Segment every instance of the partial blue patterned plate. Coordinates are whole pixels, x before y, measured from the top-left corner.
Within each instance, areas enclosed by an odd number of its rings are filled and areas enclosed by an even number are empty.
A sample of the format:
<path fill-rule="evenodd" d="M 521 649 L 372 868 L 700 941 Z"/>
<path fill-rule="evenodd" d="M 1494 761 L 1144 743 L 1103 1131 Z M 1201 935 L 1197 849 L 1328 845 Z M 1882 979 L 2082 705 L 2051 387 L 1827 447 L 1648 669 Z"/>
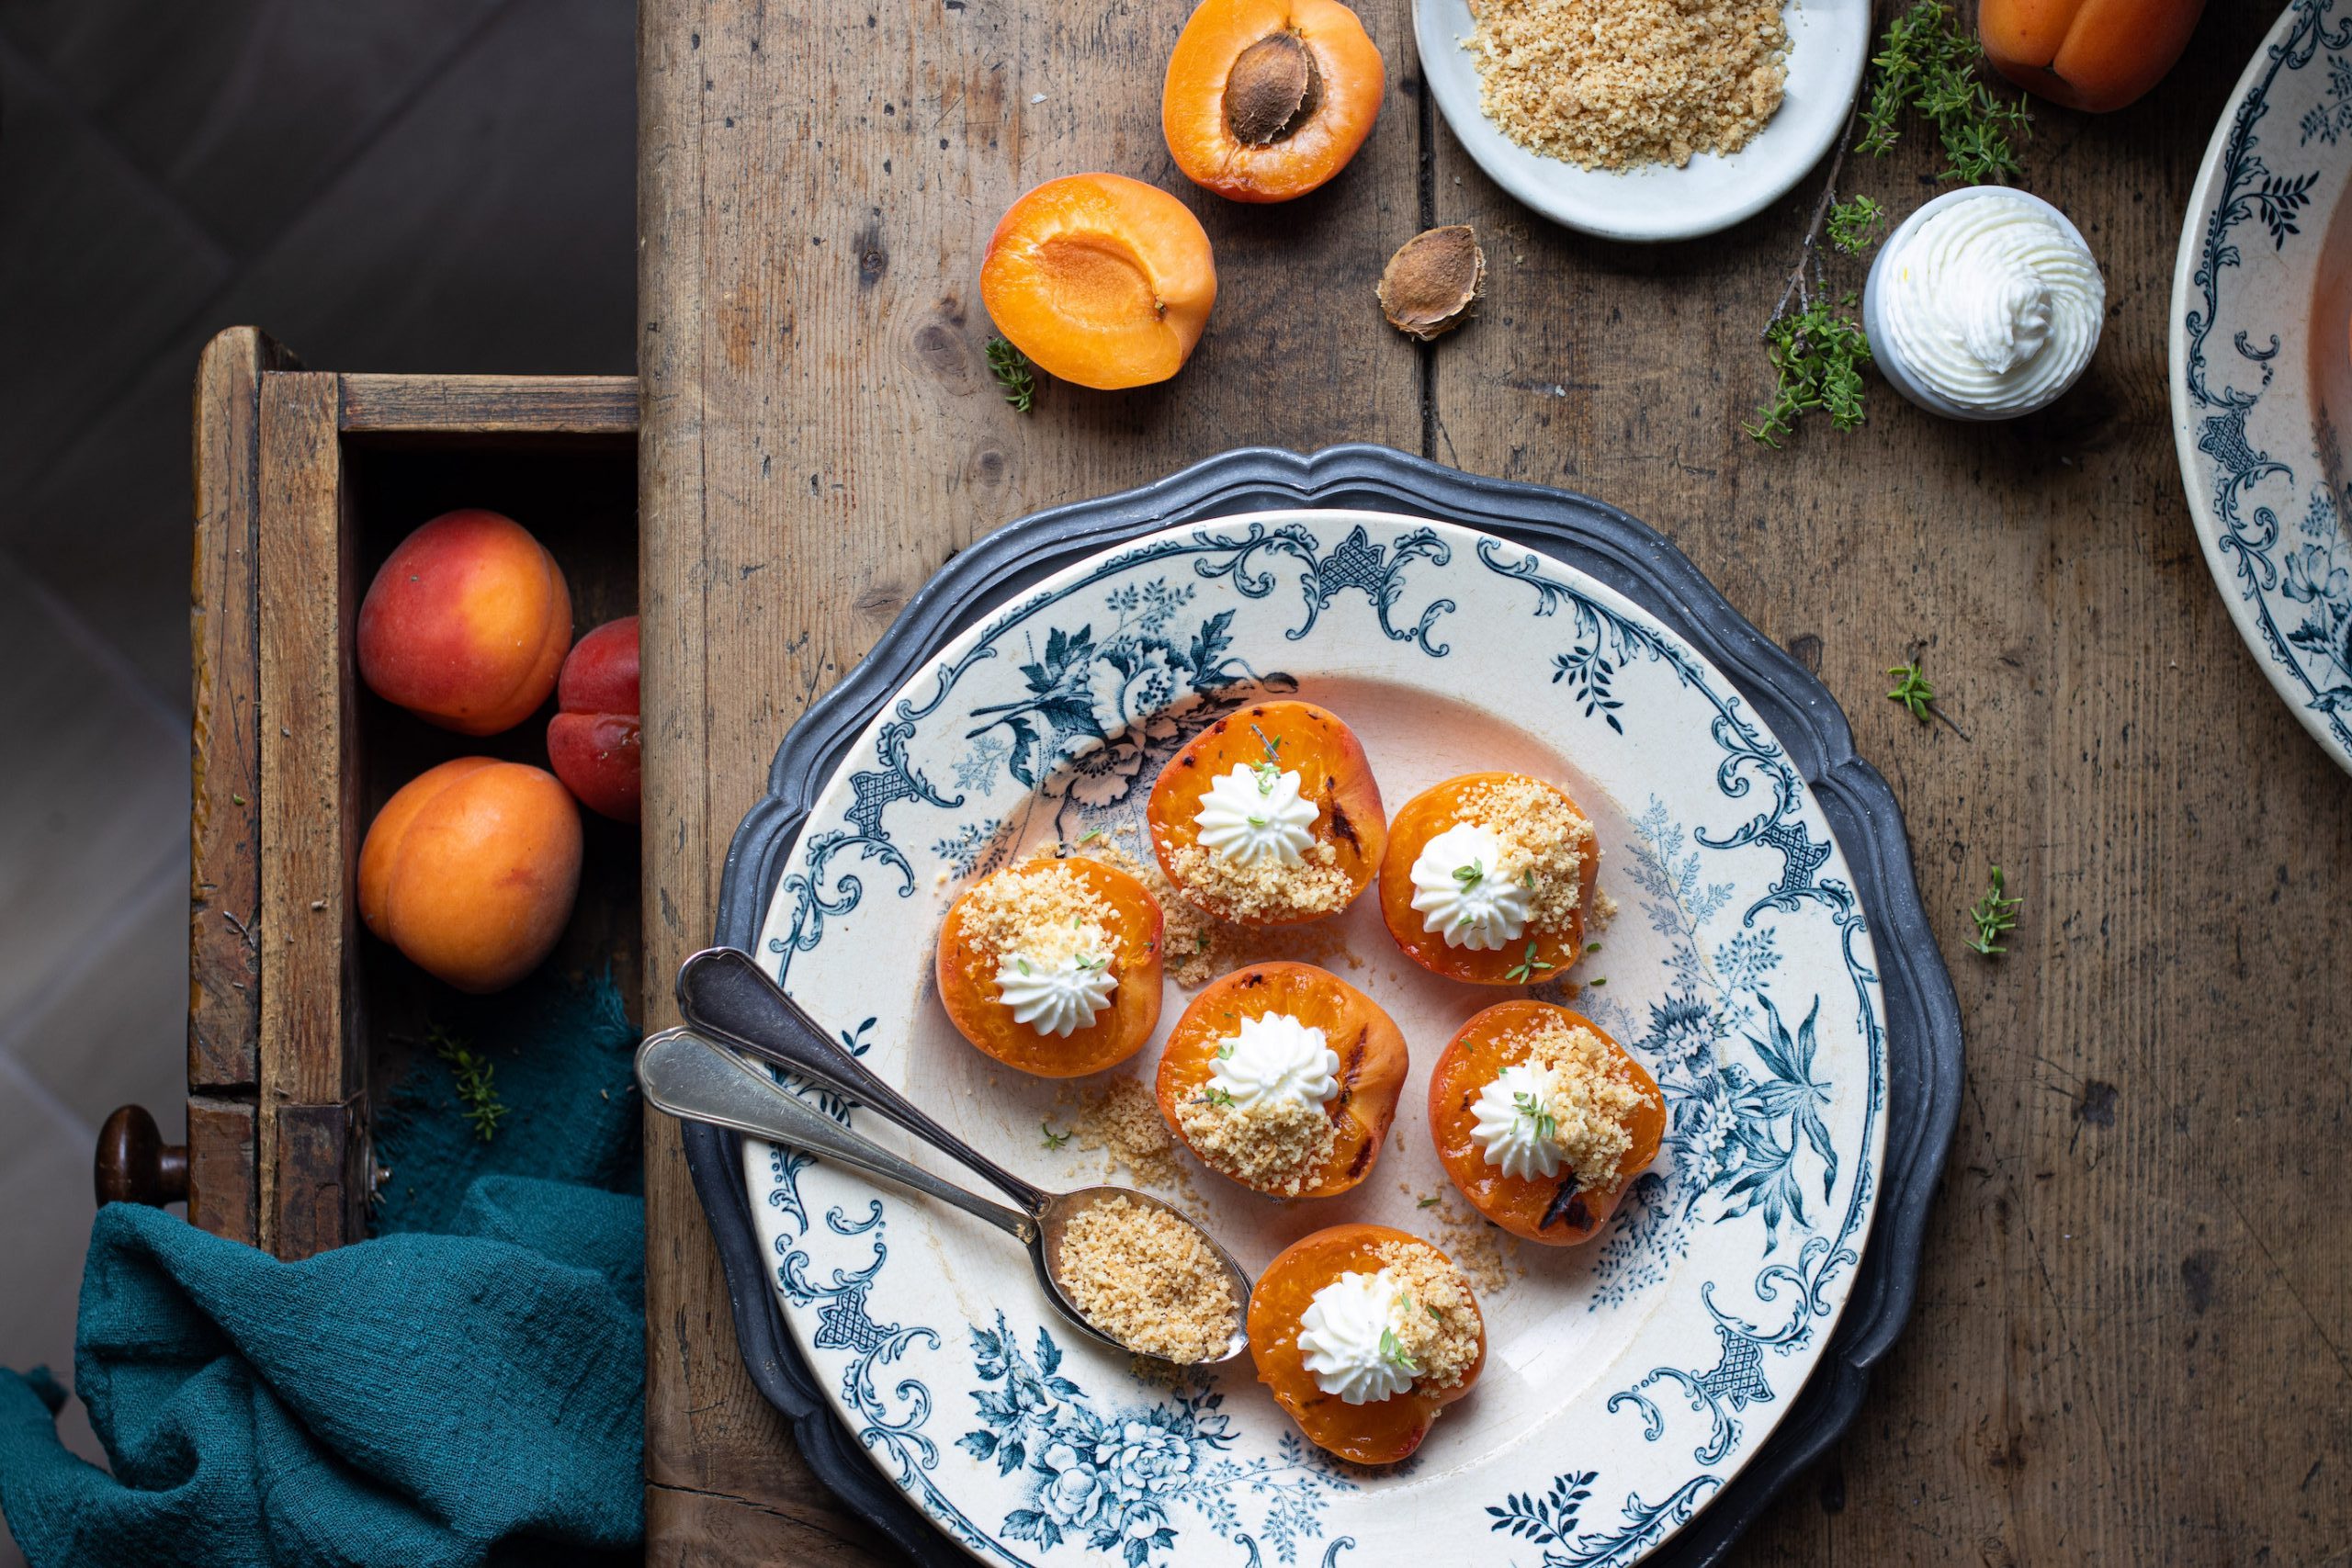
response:
<path fill-rule="evenodd" d="M 2255 55 L 2212 138 L 2189 201 L 2176 268 L 2170 325 L 2170 381 L 2176 440 L 2193 520 L 2209 565 L 2241 635 L 2271 683 L 2337 764 L 2352 771 L 2352 543 L 2344 518 L 2348 473 L 2342 433 L 2352 428 L 2352 203 L 2343 199 L 2352 176 L 2352 12 L 2335 0 L 2296 0 Z"/>
<path fill-rule="evenodd" d="M 1036 1298 L 1023 1253 L 960 1214 L 890 1196 L 798 1154 L 747 1145 L 741 1172 L 790 1337 L 873 1464 L 970 1554 L 994 1563 L 1415 1562 L 1626 1563 L 1673 1535 L 1758 1452 L 1827 1344 L 1870 1237 L 1885 1138 L 1889 1055 L 1877 958 L 1851 873 L 1805 777 L 1731 681 L 1646 609 L 1555 558 L 1476 529 L 1385 513 L 1314 509 L 1250 513 L 1169 529 L 1069 565 L 963 630 L 881 704 L 815 800 L 767 905 L 757 947 L 804 1006 L 967 1140 L 1041 1184 L 1071 1185 L 1109 1176 L 1103 1158 L 1040 1136 L 1078 1118 L 1068 1089 L 996 1066 L 953 1032 L 931 987 L 933 934 L 960 886 L 1032 847 L 1100 833 L 1143 853 L 1142 807 L 1159 765 L 1201 727 L 1256 696 L 1295 693 L 1340 713 L 1363 737 L 1389 807 L 1453 773 L 1507 767 L 1562 780 L 1593 815 L 1605 850 L 1600 884 L 1622 911 L 1579 972 L 1581 1006 L 1645 1060 L 1672 1108 L 1667 1148 L 1595 1244 L 1506 1252 L 1504 1286 L 1481 1293 L 1491 1343 L 1487 1373 L 1407 1465 L 1378 1472 L 1335 1465 L 1304 1444 L 1246 1368 L 1169 1388 L 1068 1335 Z M 1367 1184 L 1341 1199 L 1276 1205 L 1196 1169 L 1185 1201 L 1253 1269 L 1309 1229 L 1374 1220 L 1452 1242 L 1419 1199 L 1450 1191 L 1428 1139 L 1427 1068 L 1458 1023 L 1498 994 L 1434 979 L 1399 957 L 1366 898 L 1312 953 L 1379 999 L 1404 1028 L 1416 1066 L 1385 1154 Z M 1117 1071 L 1149 1080 L 1159 1043 Z M 859 1115 L 864 1131 L 904 1146 L 894 1129 Z"/>

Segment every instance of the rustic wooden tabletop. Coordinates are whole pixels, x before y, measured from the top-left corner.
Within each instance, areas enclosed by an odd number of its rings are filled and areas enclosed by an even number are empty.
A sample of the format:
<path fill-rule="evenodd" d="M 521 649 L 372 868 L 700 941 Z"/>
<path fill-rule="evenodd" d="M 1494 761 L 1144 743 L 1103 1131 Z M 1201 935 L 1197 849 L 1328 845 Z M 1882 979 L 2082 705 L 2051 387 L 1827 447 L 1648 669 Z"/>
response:
<path fill-rule="evenodd" d="M 2352 788 L 2274 695 L 2234 633 L 2190 529 L 2168 423 L 2165 317 L 2184 202 L 2216 116 L 2276 6 L 2211 4 L 2182 64 L 2138 107 L 2101 118 L 2037 106 L 2030 184 L 2075 218 L 2108 272 L 2107 335 L 2087 379 L 2045 415 L 1983 427 L 1934 421 L 1874 385 L 1864 429 L 1806 428 L 1781 452 L 1740 433 L 1770 382 L 1757 334 L 1795 256 L 1814 183 L 1726 235 L 1647 250 L 1592 242 L 1534 218 L 1477 173 L 1420 92 L 1408 0 L 1358 6 L 1390 69 L 1381 123 L 1346 174 L 1301 202 L 1252 209 L 1198 192 L 1174 169 L 1159 130 L 1159 85 L 1186 0 L 1089 7 L 989 3 L 772 9 L 751 0 L 640 0 L 640 150 L 643 599 L 647 738 L 648 1024 L 668 1020 L 667 974 L 710 934 L 722 852 L 793 716 L 847 669 L 949 554 L 1019 514 L 1147 480 L 1230 446 L 1379 441 L 1461 468 L 1591 492 L 1664 529 L 1767 634 L 1817 668 L 1897 794 L 1967 1021 L 1968 1085 L 1910 1326 L 1846 1438 L 1734 1554 L 1739 1562 L 2316 1562 L 2341 1550 L 2352 1517 L 2352 1188 L 2344 1180 L 2352 1024 Z M 868 1563 L 888 1555 L 813 1482 L 740 1363 L 718 1264 L 671 1123 L 649 1119 L 649 1523 L 655 1562 Z M 1172 383 L 1121 395 L 1050 386 L 1025 419 L 1001 401 L 982 363 L 981 248 L 1012 197 L 1043 178 L 1097 168 L 1134 175 L 1182 196 L 1213 237 L 1221 290 L 1205 342 Z M 1474 222 L 1493 263 L 1486 305 L 1465 331 L 1419 348 L 1382 324 L 1372 287 L 1387 254 L 1423 226 Z M 1849 161 L 1847 185 L 1905 212 L 1934 188 L 1932 136 L 1917 131 L 1887 159 Z M 1966 952 L 1962 914 L 1997 861 L 2026 901 L 2006 960 Z M 1916 648 L 1966 739 L 1885 701 L 1885 669 Z"/>

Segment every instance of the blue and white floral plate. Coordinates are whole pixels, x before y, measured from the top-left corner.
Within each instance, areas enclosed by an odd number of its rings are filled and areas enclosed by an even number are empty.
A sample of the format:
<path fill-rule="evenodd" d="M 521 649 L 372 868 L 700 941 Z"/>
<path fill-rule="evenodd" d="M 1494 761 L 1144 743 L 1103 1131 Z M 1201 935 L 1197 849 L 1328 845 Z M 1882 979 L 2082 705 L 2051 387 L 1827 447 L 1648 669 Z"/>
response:
<path fill-rule="evenodd" d="M 2255 55 L 2213 136 L 2190 198 L 2176 268 L 2170 325 L 2171 396 L 2177 444 L 2193 520 L 2211 571 L 2242 636 L 2272 684 L 2337 764 L 2352 771 L 2352 545 L 2343 516 L 2347 477 L 2342 432 L 2352 428 L 2352 203 L 2343 199 L 2352 177 L 2352 7 L 2332 0 L 2295 0 Z"/>
<path fill-rule="evenodd" d="M 873 1464 L 971 1555 L 997 1563 L 1428 1562 L 1627 1563 L 1669 1537 L 1756 1454 L 1827 1343 L 1870 1236 L 1885 1137 L 1888 1056 L 1878 961 L 1847 863 L 1805 778 L 1724 673 L 1635 603 L 1554 558 L 1475 529 L 1384 513 L 1315 509 L 1244 514 L 1168 529 L 1066 567 L 957 635 L 880 705 L 816 800 L 769 899 L 757 945 L 797 999 L 966 1139 L 1039 1183 L 1070 1186 L 1112 1175 L 1103 1156 L 1044 1139 L 1083 1117 L 1069 1089 L 996 1066 L 956 1035 L 932 990 L 932 938 L 963 883 L 1033 847 L 1096 834 L 1146 854 L 1141 809 L 1160 763 L 1202 726 L 1257 695 L 1295 693 L 1330 706 L 1357 728 L 1391 806 L 1453 773 L 1501 766 L 1562 779 L 1594 816 L 1605 849 L 1600 886 L 1621 907 L 1576 998 L 1657 1075 L 1672 1106 L 1666 1149 L 1594 1245 L 1505 1252 L 1506 1285 L 1481 1294 L 1491 1342 L 1487 1372 L 1407 1465 L 1378 1472 L 1334 1464 L 1306 1445 L 1243 1367 L 1170 1387 L 1067 1334 L 1037 1298 L 1023 1253 L 960 1214 L 902 1200 L 789 1150 L 747 1145 L 741 1171 L 790 1337 Z M 1428 1140 L 1426 1071 L 1447 1037 L 1496 994 L 1429 977 L 1397 954 L 1368 897 L 1304 950 L 1372 993 L 1405 1028 L 1416 1069 L 1374 1179 L 1341 1200 L 1277 1205 L 1200 1170 L 1170 1196 L 1198 1212 L 1252 1269 L 1312 1228 L 1373 1219 L 1453 1243 L 1419 1199 L 1451 1191 Z M 1149 1080 L 1158 1042 L 1117 1072 Z M 905 1146 L 893 1128 L 860 1116 L 863 1130 Z"/>

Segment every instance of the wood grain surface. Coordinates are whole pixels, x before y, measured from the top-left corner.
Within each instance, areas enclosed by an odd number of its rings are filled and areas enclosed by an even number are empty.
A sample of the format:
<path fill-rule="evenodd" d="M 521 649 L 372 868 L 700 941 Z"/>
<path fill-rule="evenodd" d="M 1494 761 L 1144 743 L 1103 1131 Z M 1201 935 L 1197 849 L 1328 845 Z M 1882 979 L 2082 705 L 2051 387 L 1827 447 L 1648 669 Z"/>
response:
<path fill-rule="evenodd" d="M 1598 243 L 1548 226 L 1484 180 L 1421 97 L 1407 0 L 1359 7 L 1390 64 L 1382 123 L 1351 167 L 1325 190 L 1284 208 L 1244 209 L 1195 191 L 1173 169 L 1159 133 L 1158 86 L 1185 4 L 914 6 L 774 11 L 746 0 L 642 0 L 639 79 L 648 1023 L 669 1017 L 666 976 L 709 936 L 722 853 L 785 729 L 953 551 L 1023 512 L 1137 483 L 1232 445 L 1379 440 L 1458 466 L 1595 493 L 1666 530 L 1762 629 L 1818 668 L 1897 794 L 1969 1023 L 1968 1091 L 1911 1325 L 1845 1442 L 1734 1553 L 1740 1563 L 2322 1562 L 2352 1528 L 2352 1198 L 2343 1179 L 2352 1021 L 2352 789 L 2274 696 L 2233 632 L 2190 530 L 2168 427 L 2164 323 L 2183 206 L 2211 128 L 2276 6 L 2211 5 L 2183 63 L 2147 102 L 2105 118 L 2038 107 L 2030 183 L 2077 220 L 2109 274 L 2107 337 L 2087 380 L 2047 414 L 2001 426 L 1938 423 L 1874 384 L 1870 424 L 1849 435 L 1809 426 L 1776 453 L 1739 433 L 1770 383 L 1756 335 L 1794 257 L 1814 185 L 1722 237 L 1651 250 Z M 1200 353 L 1170 385 L 1116 396 L 1049 386 L 1026 419 L 996 398 L 975 281 L 986 237 L 1012 198 L 1044 177 L 1100 167 L 1175 190 L 1215 242 L 1221 296 Z M 649 1506 L 654 1562 L 865 1563 L 886 1557 L 811 1482 L 739 1363 L 716 1261 L 673 1134 L 649 1122 Z M 1491 262 L 1479 319 L 1429 348 L 1384 327 L 1371 288 L 1387 253 L 1427 223 L 1476 223 Z M 1850 164 L 1847 185 L 1907 212 L 1942 162 L 1916 128 L 1891 157 Z M 1997 861 L 2027 901 L 2006 960 L 1965 952 L 1962 917 Z M 1885 668 L 1917 650 L 1964 738 L 1885 702 Z"/>

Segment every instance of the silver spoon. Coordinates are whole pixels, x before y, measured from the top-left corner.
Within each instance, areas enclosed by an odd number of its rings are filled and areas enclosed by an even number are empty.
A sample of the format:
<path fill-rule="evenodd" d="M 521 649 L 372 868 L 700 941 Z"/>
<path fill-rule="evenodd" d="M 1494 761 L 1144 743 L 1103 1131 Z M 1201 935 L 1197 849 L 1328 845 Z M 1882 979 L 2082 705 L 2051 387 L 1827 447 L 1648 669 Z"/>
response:
<path fill-rule="evenodd" d="M 1202 1236 L 1227 1272 L 1237 1314 L 1235 1329 L 1224 1350 L 1200 1365 L 1229 1360 L 1244 1351 L 1251 1280 L 1230 1254 L 1179 1210 L 1144 1192 L 1102 1185 L 1067 1193 L 1051 1193 L 1004 1170 L 932 1120 L 831 1040 L 784 993 L 748 953 L 722 948 L 694 954 L 680 969 L 677 996 L 692 1030 L 655 1035 L 640 1048 L 638 1071 L 648 1099 L 662 1110 L 823 1153 L 892 1183 L 942 1200 L 1001 1227 L 1024 1244 L 1047 1298 L 1089 1337 L 1117 1348 L 1133 1349 L 1087 1319 L 1061 1287 L 1061 1252 L 1067 1224 L 1085 1208 L 1116 1198 L 1171 1213 Z M 881 1148 L 787 1092 L 714 1043 L 744 1050 L 870 1108 L 983 1177 L 1012 1201 L 1010 1208 L 981 1199 Z M 656 1043 L 684 1033 L 706 1062 L 673 1044 L 655 1052 Z M 766 1119 L 756 1127 L 731 1117 L 738 1112 L 757 1112 Z M 649 1059 L 670 1077 L 657 1082 L 647 1077 Z"/>

